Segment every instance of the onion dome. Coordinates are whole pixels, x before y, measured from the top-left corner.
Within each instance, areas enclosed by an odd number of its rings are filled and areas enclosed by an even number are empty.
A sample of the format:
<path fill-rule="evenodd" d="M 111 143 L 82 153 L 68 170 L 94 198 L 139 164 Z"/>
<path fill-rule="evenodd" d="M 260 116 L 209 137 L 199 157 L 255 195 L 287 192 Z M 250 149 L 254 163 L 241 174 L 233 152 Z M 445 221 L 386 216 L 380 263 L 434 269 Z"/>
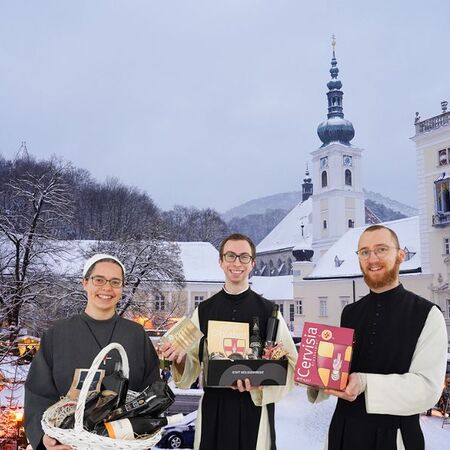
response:
<path fill-rule="evenodd" d="M 329 91 L 327 92 L 328 102 L 328 110 L 327 119 L 318 126 L 317 132 L 319 137 L 323 144 L 322 148 L 332 142 L 338 142 L 344 145 L 349 145 L 355 134 L 354 128 L 352 123 L 344 118 L 343 107 L 343 101 L 342 82 L 337 79 L 339 72 L 335 55 L 335 41 L 333 36 L 333 56 L 331 62 L 331 70 L 330 68 L 331 79 L 327 84 Z"/>

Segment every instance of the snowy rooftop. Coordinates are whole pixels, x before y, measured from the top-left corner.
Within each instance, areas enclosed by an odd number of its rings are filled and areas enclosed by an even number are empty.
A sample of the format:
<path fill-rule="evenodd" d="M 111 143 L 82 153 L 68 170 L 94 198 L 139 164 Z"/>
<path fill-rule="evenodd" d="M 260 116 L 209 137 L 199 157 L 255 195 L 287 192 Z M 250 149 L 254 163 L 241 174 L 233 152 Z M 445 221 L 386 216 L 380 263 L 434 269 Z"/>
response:
<path fill-rule="evenodd" d="M 312 197 L 294 207 L 270 233 L 258 244 L 256 249 L 258 254 L 265 252 L 273 251 L 286 248 L 292 248 L 297 245 L 302 245 L 311 246 L 312 238 L 311 218 L 312 210 Z M 302 235 L 301 225 L 304 225 L 303 231 L 304 239 Z"/>
<path fill-rule="evenodd" d="M 177 244 L 181 250 L 180 256 L 183 266 L 184 274 L 186 281 L 195 281 L 224 282 L 224 274 L 219 265 L 219 254 L 213 245 L 207 242 L 178 242 Z"/>
<path fill-rule="evenodd" d="M 250 281 L 252 290 L 258 293 L 268 300 L 286 300 L 293 299 L 293 275 L 286 275 L 284 276 L 269 277 L 257 276 L 252 277 Z"/>
<path fill-rule="evenodd" d="M 321 257 L 313 271 L 308 278 L 334 278 L 356 276 L 361 276 L 361 271 L 359 265 L 358 258 L 356 254 L 358 240 L 362 232 L 368 225 L 355 228 L 349 230 Z M 419 219 L 418 216 L 382 223 L 397 233 L 400 243 L 401 248 L 409 251 L 410 259 L 404 261 L 400 267 L 401 271 L 417 270 L 421 267 L 420 246 Z"/>

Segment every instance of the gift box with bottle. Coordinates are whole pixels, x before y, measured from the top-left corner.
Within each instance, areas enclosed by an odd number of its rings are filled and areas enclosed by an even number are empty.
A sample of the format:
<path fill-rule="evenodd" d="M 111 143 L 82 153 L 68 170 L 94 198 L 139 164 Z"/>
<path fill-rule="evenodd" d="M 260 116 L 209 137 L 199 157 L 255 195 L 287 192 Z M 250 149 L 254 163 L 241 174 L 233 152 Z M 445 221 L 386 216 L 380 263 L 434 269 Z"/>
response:
<path fill-rule="evenodd" d="M 253 317 L 251 331 L 248 323 L 217 321 L 208 321 L 208 330 L 207 352 L 208 358 L 205 369 L 206 383 L 208 387 L 227 387 L 236 385 L 238 379 L 243 380 L 248 378 L 252 386 L 271 385 L 285 385 L 288 365 L 287 354 L 284 350 L 281 343 L 275 341 L 278 327 L 277 310 L 276 304 L 272 316 L 268 319 L 266 340 L 262 339 L 259 332 L 259 317 Z"/>

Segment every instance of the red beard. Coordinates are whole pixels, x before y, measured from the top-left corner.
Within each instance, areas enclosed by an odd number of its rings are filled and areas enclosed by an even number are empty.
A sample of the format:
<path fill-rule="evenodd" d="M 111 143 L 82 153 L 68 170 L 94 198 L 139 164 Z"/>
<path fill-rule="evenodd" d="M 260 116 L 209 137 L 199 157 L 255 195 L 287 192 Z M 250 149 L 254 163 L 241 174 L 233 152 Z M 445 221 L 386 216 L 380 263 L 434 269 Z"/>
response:
<path fill-rule="evenodd" d="M 364 277 L 364 279 L 368 287 L 373 290 L 377 289 L 381 289 L 392 284 L 397 280 L 399 272 L 399 268 L 402 261 L 398 256 L 396 261 L 391 269 L 387 269 L 385 273 L 382 278 L 373 279 L 372 275 L 369 271 L 365 272 L 363 268 L 361 267 Z M 377 265 L 382 265 L 383 268 L 387 268 L 384 263 L 381 262 Z"/>

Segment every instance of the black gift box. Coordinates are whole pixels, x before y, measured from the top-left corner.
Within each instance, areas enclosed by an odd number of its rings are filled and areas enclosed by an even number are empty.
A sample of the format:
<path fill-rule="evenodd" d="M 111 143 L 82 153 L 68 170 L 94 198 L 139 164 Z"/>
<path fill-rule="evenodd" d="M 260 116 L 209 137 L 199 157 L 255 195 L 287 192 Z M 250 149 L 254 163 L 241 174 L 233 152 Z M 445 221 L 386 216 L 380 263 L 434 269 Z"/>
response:
<path fill-rule="evenodd" d="M 228 387 L 236 384 L 237 380 L 249 379 L 252 386 L 269 385 L 286 385 L 288 362 L 287 359 L 276 360 L 256 359 L 240 359 L 236 360 L 222 359 L 215 359 L 213 360 L 208 360 L 206 379 L 208 387 Z"/>

